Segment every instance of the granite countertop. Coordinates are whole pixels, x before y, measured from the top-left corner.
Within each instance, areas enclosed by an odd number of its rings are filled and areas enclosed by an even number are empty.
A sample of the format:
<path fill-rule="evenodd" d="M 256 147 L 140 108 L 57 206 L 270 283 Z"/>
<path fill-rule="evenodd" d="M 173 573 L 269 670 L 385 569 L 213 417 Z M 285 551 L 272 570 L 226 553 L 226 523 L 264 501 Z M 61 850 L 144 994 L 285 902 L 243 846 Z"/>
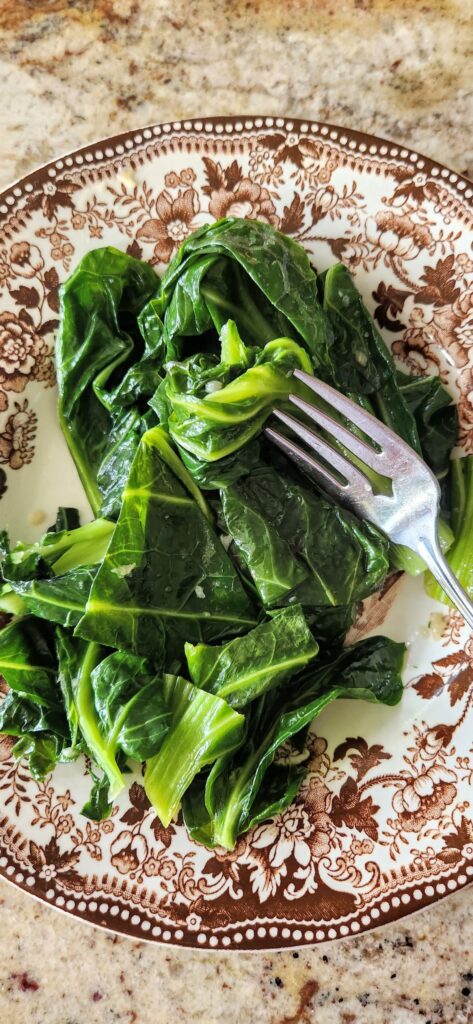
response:
<path fill-rule="evenodd" d="M 239 113 L 284 115 L 323 119 L 380 134 L 410 145 L 461 172 L 472 174 L 471 124 L 473 109 L 473 11 L 463 0 L 271 0 L 77 0 L 0 0 L 0 186 L 54 156 L 108 134 L 148 123 L 202 115 Z M 209 1024 L 406 1024 L 466 1024 L 473 1021 L 473 888 L 465 891 L 405 921 L 351 940 L 297 953 L 231 955 L 169 950 L 100 932 L 51 910 L 3 883 L 0 887 L 0 1017 L 11 1024 L 186 1024 L 195 1018 Z"/>

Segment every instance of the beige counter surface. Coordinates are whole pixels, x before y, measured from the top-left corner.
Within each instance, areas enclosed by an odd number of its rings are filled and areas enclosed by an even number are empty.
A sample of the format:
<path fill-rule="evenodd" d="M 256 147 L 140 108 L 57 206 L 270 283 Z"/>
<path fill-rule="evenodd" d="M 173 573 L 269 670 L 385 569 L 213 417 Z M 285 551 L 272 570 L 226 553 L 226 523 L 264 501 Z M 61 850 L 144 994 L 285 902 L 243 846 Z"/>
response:
<path fill-rule="evenodd" d="M 473 5 L 452 0 L 197 0 L 0 0 L 0 186 L 54 156 L 103 136 L 156 121 L 215 114 L 271 114 L 323 119 L 399 140 L 464 173 L 473 172 L 471 133 L 473 106 Z M 465 1024 L 473 1021 L 473 892 L 471 888 L 405 921 L 351 940 L 297 953 L 231 955 L 169 950 L 103 933 L 62 915 L 4 884 L 0 885 L 0 1019 L 7 1024 L 184 1024 L 376 1024 Z"/>

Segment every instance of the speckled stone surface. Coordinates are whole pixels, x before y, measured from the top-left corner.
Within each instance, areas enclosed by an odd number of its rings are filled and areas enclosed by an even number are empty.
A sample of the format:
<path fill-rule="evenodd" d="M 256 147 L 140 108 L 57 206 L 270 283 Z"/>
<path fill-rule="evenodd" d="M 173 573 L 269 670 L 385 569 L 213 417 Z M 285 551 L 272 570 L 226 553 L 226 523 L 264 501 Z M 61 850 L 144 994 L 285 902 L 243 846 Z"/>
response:
<path fill-rule="evenodd" d="M 52 157 L 103 136 L 156 121 L 215 114 L 271 114 L 323 119 L 397 139 L 464 173 L 473 172 L 471 133 L 473 109 L 473 4 L 448 0 L 195 0 L 0 0 L 0 186 Z M 196 1020 L 206 1024 L 405 1024 L 468 1024 L 473 1021 L 473 888 L 400 923 L 348 941 L 297 953 L 230 955 L 170 950 L 106 934 L 59 914 L 4 884 L 0 886 L 0 1020 L 10 1024 L 183 1024 Z"/>
<path fill-rule="evenodd" d="M 102 932 L 63 916 L 3 884 L 0 888 L 0 1019 L 7 1024 L 192 1024 L 357 1024 L 469 1024 L 473 1021 L 473 888 L 403 922 L 356 938 L 296 953 L 250 954 L 215 954 L 165 949 Z"/>
<path fill-rule="evenodd" d="M 473 4 L 468 0 L 261 0 L 0 0 L 0 183 L 8 182 L 55 155 L 104 136 L 149 123 L 195 116 L 243 113 L 292 116 L 330 121 L 398 140 L 464 173 L 472 169 L 473 71 Z"/>

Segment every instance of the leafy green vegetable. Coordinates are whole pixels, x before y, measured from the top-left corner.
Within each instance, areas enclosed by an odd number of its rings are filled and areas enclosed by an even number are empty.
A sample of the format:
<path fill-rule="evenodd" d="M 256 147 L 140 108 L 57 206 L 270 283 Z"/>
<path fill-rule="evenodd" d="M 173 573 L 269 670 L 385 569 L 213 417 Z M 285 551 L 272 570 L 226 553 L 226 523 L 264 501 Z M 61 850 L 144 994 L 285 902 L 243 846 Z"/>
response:
<path fill-rule="evenodd" d="M 8 683 L 9 691 L 0 706 L 0 733 L 20 737 L 12 750 L 16 758 L 28 757 L 31 772 L 34 778 L 41 779 L 51 771 L 57 761 L 69 761 L 75 758 L 79 751 L 70 732 L 67 713 L 61 702 L 61 691 L 56 682 L 57 665 L 52 632 L 46 624 L 37 622 L 31 615 L 13 622 L 0 632 L 0 672 Z"/>
<path fill-rule="evenodd" d="M 295 340 L 304 341 L 318 366 L 318 351 L 327 344 L 326 336 L 330 327 L 318 301 L 316 275 L 304 250 L 293 240 L 275 230 L 269 224 L 235 218 L 228 218 L 203 227 L 187 238 L 170 264 L 162 280 L 160 291 L 151 309 L 145 309 L 141 320 L 146 316 L 149 330 L 153 317 L 156 333 L 164 340 L 167 359 L 183 358 L 183 338 L 204 333 L 215 323 L 218 331 L 225 320 L 234 319 L 243 337 L 251 343 L 263 344 L 282 333 L 292 335 L 285 325 L 294 330 Z"/>
<path fill-rule="evenodd" d="M 97 473 L 107 451 L 118 414 L 116 410 L 136 405 L 138 397 L 151 395 L 159 381 L 160 365 L 149 346 L 144 347 L 137 326 L 137 315 L 157 289 L 159 282 L 151 266 L 110 247 L 88 252 L 61 290 L 60 297 L 61 320 L 56 346 L 57 373 L 59 392 L 59 414 L 61 426 L 94 513 L 100 509 L 102 498 L 97 482 Z"/>
<path fill-rule="evenodd" d="M 112 799 L 123 789 L 124 780 L 116 759 L 117 747 L 103 732 L 94 699 L 93 672 L 103 659 L 106 652 L 100 645 L 64 635 L 62 649 L 62 672 L 67 678 L 67 689 L 71 694 L 76 708 L 79 727 L 87 749 L 96 763 L 107 776 L 110 786 L 110 795 Z"/>
<path fill-rule="evenodd" d="M 401 393 L 405 402 L 415 419 L 423 457 L 440 481 L 446 476 L 450 465 L 450 456 L 456 440 L 458 425 L 458 412 L 447 390 L 443 386 L 439 377 L 411 377 L 398 373 L 397 377 Z"/>
<path fill-rule="evenodd" d="M 381 635 L 375 635 L 343 649 L 336 655 L 331 655 L 323 664 L 308 667 L 298 678 L 297 703 L 304 703 L 307 697 L 323 691 L 329 685 L 343 686 L 348 697 L 355 696 L 359 699 L 391 706 L 398 704 L 402 696 L 402 680 L 401 676 L 406 646 Z"/>
<path fill-rule="evenodd" d="M 252 364 L 247 369 L 247 361 L 236 365 L 224 361 L 226 350 L 223 341 L 221 362 L 213 355 L 200 354 L 182 363 L 175 363 L 169 366 L 164 385 L 160 389 L 159 404 L 164 393 L 170 411 L 167 416 L 167 428 L 176 443 L 197 458 L 210 462 L 226 458 L 247 443 L 259 432 L 277 402 L 287 399 L 290 393 L 301 390 L 301 385 L 291 377 L 294 368 L 312 371 L 308 354 L 294 341 L 288 338 L 278 338 L 266 344 L 262 351 L 252 350 Z"/>
<path fill-rule="evenodd" d="M 31 615 L 14 621 L 0 631 L 0 675 L 4 677 L 10 689 L 46 708 L 54 708 L 57 702 L 57 693 L 55 684 L 56 670 L 56 661 L 53 634 L 44 623 L 38 623 Z"/>
<path fill-rule="evenodd" d="M 207 777 L 200 776 L 183 799 L 184 820 L 192 838 L 208 846 L 220 845 L 233 850 L 238 835 L 268 816 L 281 810 L 292 801 L 300 780 L 300 771 L 274 766 L 269 789 L 261 793 L 264 780 L 279 747 L 306 727 L 332 701 L 341 697 L 368 699 L 372 701 L 392 704 L 398 701 L 402 693 L 401 670 L 405 646 L 381 637 L 375 637 L 349 648 L 331 665 L 314 671 L 311 681 L 305 680 L 298 690 L 292 687 L 283 704 L 277 692 L 269 692 L 253 705 L 251 715 L 248 719 L 245 741 L 234 755 L 221 757 L 214 765 Z M 383 684 L 379 678 L 378 668 L 389 672 L 389 681 Z M 279 784 L 276 771 L 281 771 Z"/>
<path fill-rule="evenodd" d="M 265 606 L 279 605 L 288 601 L 298 602 L 313 609 L 316 626 L 318 608 L 350 607 L 379 587 L 388 569 L 388 542 L 372 527 L 298 483 L 289 475 L 284 476 L 272 467 L 261 464 L 258 469 L 221 492 L 222 509 L 228 531 L 251 574 L 261 600 Z"/>
<path fill-rule="evenodd" d="M 280 685 L 288 680 L 317 655 L 318 647 L 311 634 L 301 609 L 297 606 L 278 611 L 273 618 L 259 625 L 244 636 L 235 639 L 219 647 L 185 644 L 185 651 L 191 680 L 199 687 L 222 697 L 234 708 L 241 708 L 269 689 Z"/>
<path fill-rule="evenodd" d="M 113 523 L 102 519 L 98 519 L 84 526 L 47 533 L 38 543 L 30 545 L 19 544 L 5 556 L 2 565 L 2 574 L 9 586 L 4 585 L 4 600 L 12 591 L 21 601 L 20 605 L 10 607 L 15 614 L 27 611 L 39 617 L 67 626 L 74 627 L 82 616 L 96 571 L 107 550 L 114 527 Z"/>
<path fill-rule="evenodd" d="M 20 737 L 36 733 L 54 733 L 59 736 L 65 736 L 67 728 L 62 708 L 49 707 L 22 696 L 13 690 L 10 690 L 0 704 L 0 733 L 7 735 Z"/>
<path fill-rule="evenodd" d="M 3 578 L 13 584 L 34 579 L 39 576 L 44 578 L 53 574 L 57 576 L 81 566 L 94 565 L 101 561 L 105 554 L 115 525 L 106 519 L 96 519 L 90 523 L 70 529 L 64 529 L 58 532 L 48 531 L 39 542 L 29 545 L 19 543 L 3 558 L 2 571 Z"/>
<path fill-rule="evenodd" d="M 144 778 L 145 791 L 164 827 L 168 826 L 177 811 L 183 795 L 199 770 L 219 757 L 225 756 L 240 745 L 244 734 L 245 718 L 219 697 L 199 689 L 182 678 L 167 677 L 167 703 L 173 710 L 172 724 L 158 754 L 148 760 Z"/>
<path fill-rule="evenodd" d="M 250 442 L 223 458 L 213 462 L 205 462 L 183 448 L 178 449 L 182 461 L 194 480 L 198 487 L 204 490 L 217 490 L 235 482 L 241 477 L 250 474 L 260 461 L 260 446 L 257 440 L 252 439 Z"/>
<path fill-rule="evenodd" d="M 36 781 L 42 781 L 54 768 L 61 758 L 61 743 L 57 736 L 45 733 L 37 734 L 33 733 L 29 735 L 23 735 L 13 747 L 12 752 L 17 759 L 28 758 L 29 772 Z"/>
<path fill-rule="evenodd" d="M 81 809 L 81 813 L 88 818 L 95 821 L 100 821 L 109 816 L 112 810 L 113 805 L 110 799 L 110 784 L 107 775 L 98 776 L 91 769 L 91 774 L 94 781 L 89 797 Z"/>
<path fill-rule="evenodd" d="M 332 327 L 333 347 L 328 350 L 324 368 L 328 380 L 355 400 L 369 394 L 373 412 L 416 451 L 421 454 L 420 442 L 414 417 L 410 411 L 399 386 L 393 360 L 346 267 L 340 263 L 329 268 L 323 277 L 323 306 Z"/>
<path fill-rule="evenodd" d="M 446 556 L 451 568 L 468 595 L 473 599 L 473 533 L 472 529 L 473 517 L 473 456 L 469 455 L 452 461 L 452 523 L 455 535 L 455 539 Z M 428 594 L 433 598 L 448 604 L 451 603 L 441 588 L 430 572 L 425 575 L 425 587 Z"/>
<path fill-rule="evenodd" d="M 409 378 L 399 373 L 346 268 L 339 263 L 318 277 L 302 247 L 267 224 L 230 217 L 201 229 L 185 240 L 160 283 L 151 267 L 110 247 L 88 253 L 63 287 L 57 352 L 60 422 L 96 518 L 81 528 L 75 509 L 60 508 L 55 524 L 36 544 L 10 547 L 5 530 L 0 533 L 0 609 L 16 617 L 0 634 L 0 669 L 10 689 L 0 706 L 0 731 L 16 737 L 15 756 L 28 758 L 34 778 L 43 779 L 55 765 L 87 754 L 94 786 L 82 811 L 95 821 L 108 814 L 124 783 L 128 757 L 145 763 L 145 790 L 165 827 L 182 803 L 186 824 L 196 840 L 233 849 L 238 835 L 285 808 L 295 796 L 305 771 L 305 730 L 326 705 L 343 696 L 393 706 L 401 698 L 403 646 L 380 636 L 343 648 L 343 639 L 361 601 L 380 587 L 391 562 L 419 568 L 413 554 L 393 547 L 375 529 L 325 499 L 262 435 L 270 412 L 304 386 L 292 377 L 295 367 L 316 373 L 384 421 L 426 459 L 441 482 L 446 516 L 456 536 L 449 556 L 464 585 L 473 592 L 470 525 L 473 514 L 473 458 L 449 462 L 456 432 L 456 411 L 438 378 Z M 442 544 L 452 540 L 451 528 L 442 522 Z M 186 657 L 192 682 L 182 678 Z"/>
<path fill-rule="evenodd" d="M 145 760 L 157 752 L 170 726 L 172 715 L 167 706 L 162 679 L 145 659 L 123 652 L 115 652 L 103 660 L 93 671 L 91 679 L 96 709 L 109 750 L 122 750 L 124 754 L 136 760 Z"/>
<path fill-rule="evenodd" d="M 162 457 L 162 432 L 157 428 L 145 434 L 141 440 L 124 494 L 123 506 L 106 556 L 94 580 L 85 614 L 75 630 L 80 636 L 151 658 L 156 666 L 168 665 L 181 656 L 184 641 L 212 640 L 235 634 L 254 625 L 251 605 L 234 568 L 204 513 Z"/>

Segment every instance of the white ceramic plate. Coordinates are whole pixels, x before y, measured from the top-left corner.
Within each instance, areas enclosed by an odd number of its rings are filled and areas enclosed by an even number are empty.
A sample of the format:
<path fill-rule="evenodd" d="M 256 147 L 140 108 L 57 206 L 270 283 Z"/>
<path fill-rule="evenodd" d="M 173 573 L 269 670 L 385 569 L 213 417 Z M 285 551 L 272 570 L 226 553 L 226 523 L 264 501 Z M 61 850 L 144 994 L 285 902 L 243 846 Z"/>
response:
<path fill-rule="evenodd" d="M 473 688 L 473 645 L 458 614 L 426 599 L 421 580 L 400 579 L 366 608 L 357 633 L 380 631 L 409 642 L 405 698 L 395 710 L 342 701 L 326 710 L 310 740 L 309 773 L 296 802 L 282 816 L 242 838 L 233 854 L 207 850 L 190 842 L 181 824 L 163 831 L 148 804 L 139 777 L 133 778 L 109 820 L 97 826 L 82 817 L 79 810 L 90 786 L 83 763 L 61 767 L 43 785 L 32 781 L 24 765 L 12 763 L 9 742 L 3 741 L 0 768 L 0 871 L 10 880 L 53 905 L 104 927 L 170 944 L 247 949 L 299 945 L 350 935 L 413 911 L 466 884 L 473 875 L 473 762 L 471 743 Z M 0 195 L 0 444 L 2 519 L 16 536 L 35 538 L 51 522 L 60 503 L 87 507 L 56 420 L 53 351 L 58 286 L 89 248 L 112 243 L 163 267 L 184 237 L 201 223 L 226 214 L 265 219 L 301 241 L 320 270 L 339 258 L 346 262 L 401 366 L 416 373 L 439 372 L 460 405 L 462 450 L 473 452 L 473 301 L 471 247 L 471 186 L 466 180 L 416 154 L 373 137 L 330 126 L 269 118 L 235 119 L 154 126 L 84 148 L 33 173 Z"/>

